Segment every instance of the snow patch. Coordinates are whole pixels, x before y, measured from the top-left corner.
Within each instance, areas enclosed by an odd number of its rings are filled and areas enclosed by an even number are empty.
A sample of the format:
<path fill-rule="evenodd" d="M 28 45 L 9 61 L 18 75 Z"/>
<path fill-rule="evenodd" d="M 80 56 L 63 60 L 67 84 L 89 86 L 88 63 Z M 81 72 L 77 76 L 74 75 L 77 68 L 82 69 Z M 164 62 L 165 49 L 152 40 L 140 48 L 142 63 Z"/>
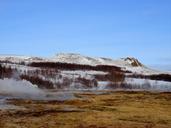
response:
<path fill-rule="evenodd" d="M 125 81 L 125 83 L 130 85 L 132 87 L 130 88 L 137 89 L 142 89 L 154 91 L 169 91 L 170 93 L 171 89 L 171 82 L 162 81 L 156 80 L 143 79 L 133 78 L 126 78 Z"/>

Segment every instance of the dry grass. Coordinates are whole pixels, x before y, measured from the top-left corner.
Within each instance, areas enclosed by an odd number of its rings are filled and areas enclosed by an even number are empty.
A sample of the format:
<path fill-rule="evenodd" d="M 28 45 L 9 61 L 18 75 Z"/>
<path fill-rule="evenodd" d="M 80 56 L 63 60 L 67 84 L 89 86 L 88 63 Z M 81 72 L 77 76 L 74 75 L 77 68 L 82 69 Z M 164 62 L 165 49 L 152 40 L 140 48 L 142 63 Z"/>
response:
<path fill-rule="evenodd" d="M 25 110 L 12 110 L 0 111 L 0 127 L 3 128 L 64 128 L 171 128 L 171 93 L 160 93 L 138 92 L 110 92 L 112 93 L 98 95 L 92 94 L 86 93 L 88 94 L 75 94 L 82 99 L 77 100 L 73 100 L 62 102 L 33 101 L 15 100 L 11 101 L 11 103 L 28 108 Z"/>

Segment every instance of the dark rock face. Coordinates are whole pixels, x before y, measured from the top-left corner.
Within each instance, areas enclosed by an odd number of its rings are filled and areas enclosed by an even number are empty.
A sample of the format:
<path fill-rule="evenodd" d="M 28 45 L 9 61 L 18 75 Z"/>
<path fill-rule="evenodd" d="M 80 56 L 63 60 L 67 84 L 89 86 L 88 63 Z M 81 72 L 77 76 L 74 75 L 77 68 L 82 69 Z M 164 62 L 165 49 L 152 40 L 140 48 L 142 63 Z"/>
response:
<path fill-rule="evenodd" d="M 133 67 L 139 67 L 143 66 L 138 60 L 138 59 L 132 57 L 128 57 L 123 60 L 128 61 L 129 61 Z"/>

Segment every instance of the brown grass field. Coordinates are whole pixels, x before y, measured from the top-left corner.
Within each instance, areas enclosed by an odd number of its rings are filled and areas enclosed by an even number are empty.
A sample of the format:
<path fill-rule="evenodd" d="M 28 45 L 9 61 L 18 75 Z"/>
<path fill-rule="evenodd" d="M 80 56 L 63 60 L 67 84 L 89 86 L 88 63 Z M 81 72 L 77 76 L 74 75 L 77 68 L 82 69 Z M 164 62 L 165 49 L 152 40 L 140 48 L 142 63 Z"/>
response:
<path fill-rule="evenodd" d="M 117 92 L 110 92 L 97 95 L 88 92 L 84 93 L 76 93 L 75 95 L 77 99 L 66 101 L 43 101 L 21 100 L 10 100 L 8 103 L 23 107 L 26 109 L 10 110 L 0 110 L 0 128 L 171 128 L 171 93 L 161 93 L 139 92 L 129 92 L 119 91 Z"/>

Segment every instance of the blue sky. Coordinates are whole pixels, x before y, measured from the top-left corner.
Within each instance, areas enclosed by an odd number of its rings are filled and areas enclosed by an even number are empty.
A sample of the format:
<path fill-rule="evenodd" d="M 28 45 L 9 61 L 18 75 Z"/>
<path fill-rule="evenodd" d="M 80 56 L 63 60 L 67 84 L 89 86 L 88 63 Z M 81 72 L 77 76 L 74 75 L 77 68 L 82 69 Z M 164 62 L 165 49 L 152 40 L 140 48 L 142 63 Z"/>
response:
<path fill-rule="evenodd" d="M 171 63 L 171 0 L 26 0 L 0 0 L 0 54 L 17 54 L 22 55 L 45 56 L 53 56 L 55 53 L 64 52 L 80 53 L 86 55 L 95 56 L 99 56 L 115 58 L 130 56 L 136 57 L 144 63 L 148 65 L 161 65 L 169 67 Z"/>

